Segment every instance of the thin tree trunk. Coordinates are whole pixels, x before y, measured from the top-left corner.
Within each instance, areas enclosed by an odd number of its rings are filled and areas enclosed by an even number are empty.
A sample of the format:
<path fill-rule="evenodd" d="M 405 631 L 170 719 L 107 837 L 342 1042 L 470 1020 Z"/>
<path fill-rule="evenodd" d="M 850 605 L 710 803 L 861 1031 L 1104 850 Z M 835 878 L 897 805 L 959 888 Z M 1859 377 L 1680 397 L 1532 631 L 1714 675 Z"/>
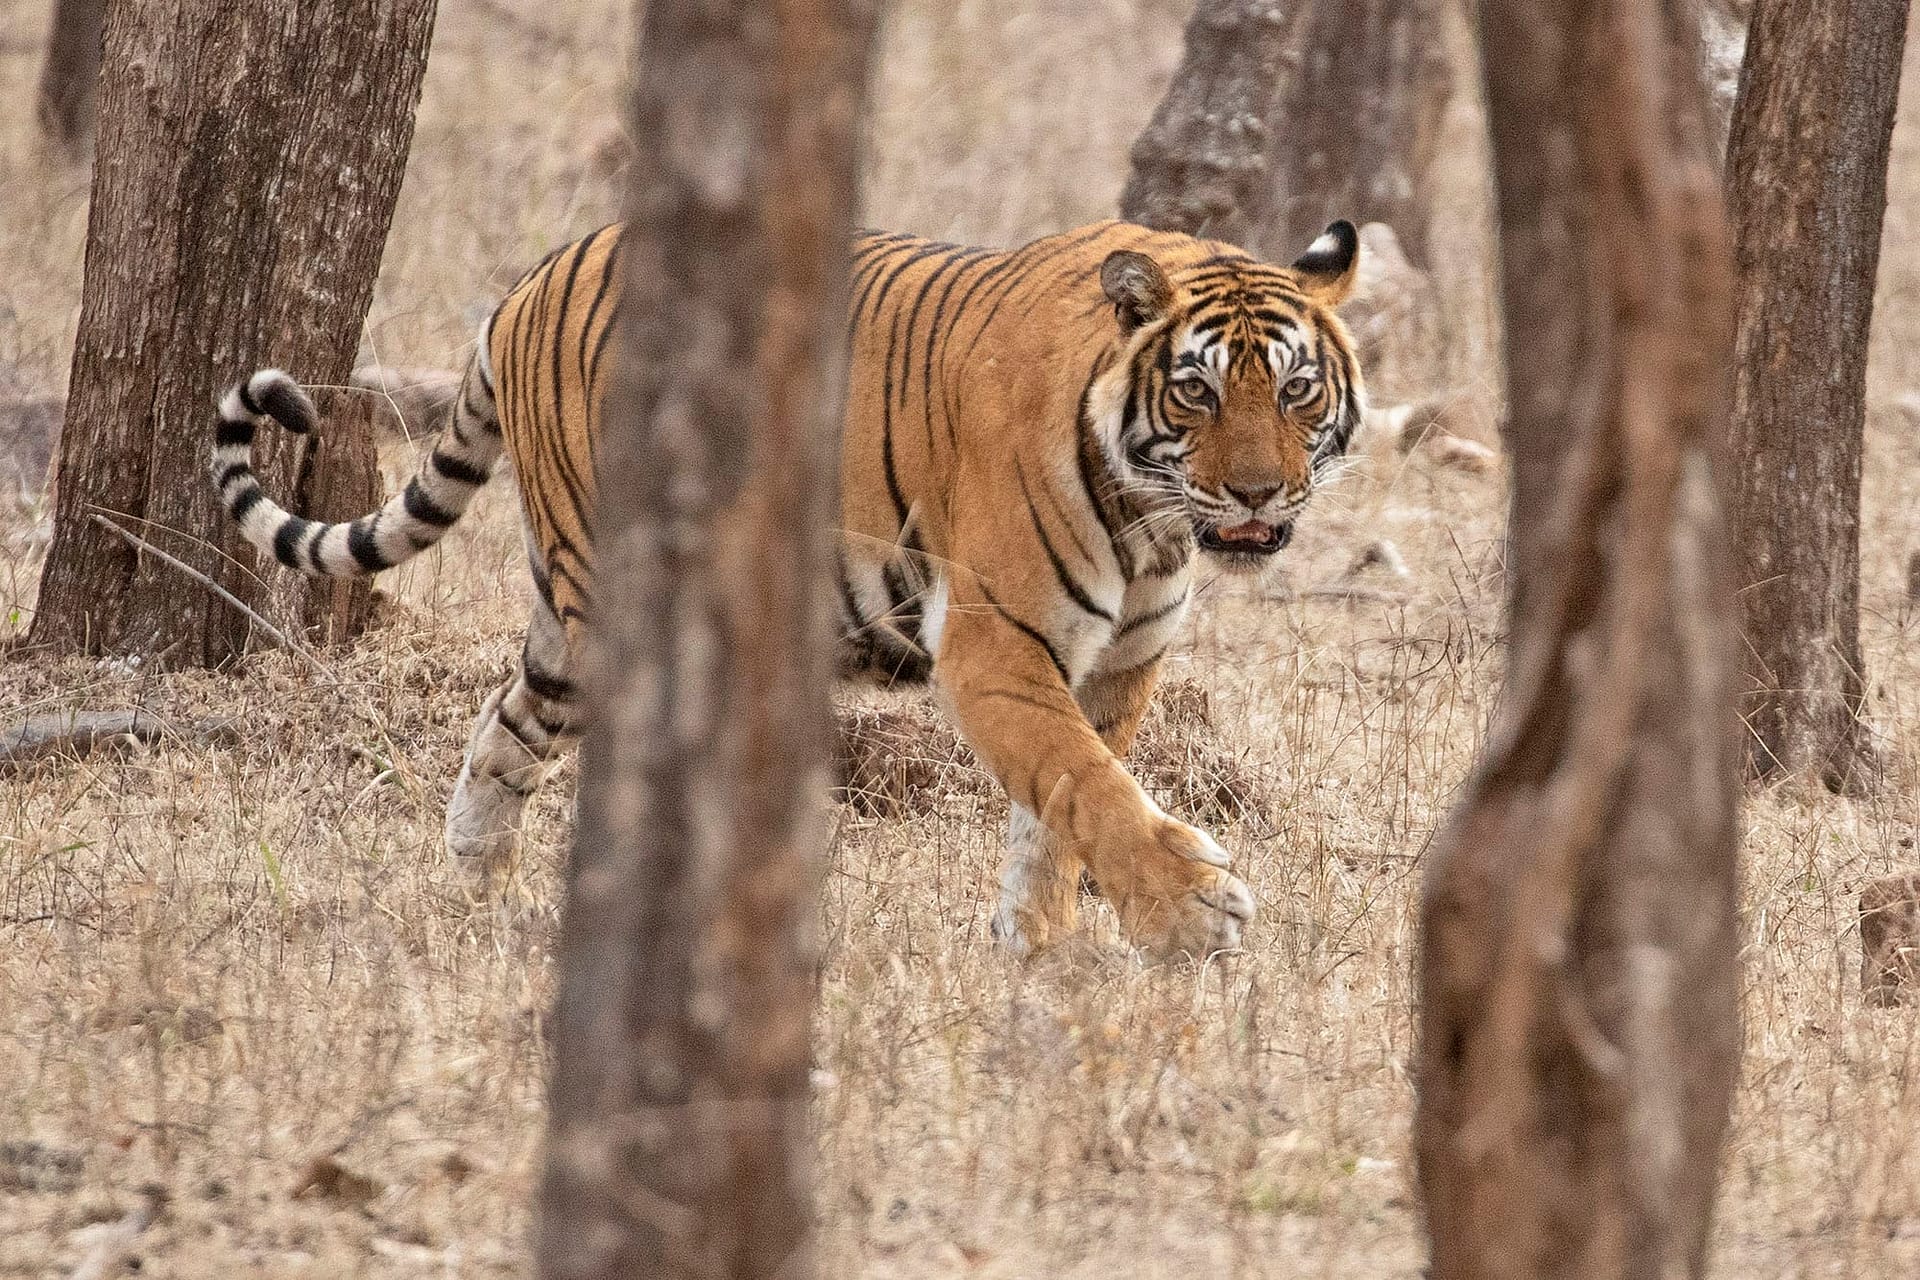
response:
<path fill-rule="evenodd" d="M 38 88 L 37 115 L 42 132 L 62 151 L 70 155 L 83 154 L 92 141 L 94 131 L 106 0 L 56 0 L 49 32 L 46 55 Z"/>
<path fill-rule="evenodd" d="M 1727 242 L 1687 6 L 1671 0 L 1487 0 L 1481 28 L 1498 177 L 1514 480 L 1508 686 L 1485 756 L 1429 860 L 1423 896 L 1417 1157 L 1437 1279 L 1700 1276 L 1738 1056 L 1733 602 L 1715 470 L 1725 434 L 1730 322 Z"/>
<path fill-rule="evenodd" d="M 843 391 L 846 238 L 855 206 L 854 151 L 872 23 L 868 0 L 651 0 L 634 101 L 632 136 L 653 141 L 635 154 L 620 333 L 624 360 L 605 404 L 600 471 L 597 712 L 585 756 L 562 942 L 540 1264 L 547 1277 L 799 1277 L 810 1274 L 807 1098 L 828 715 L 830 527 L 836 511 L 838 414 Z"/>
<path fill-rule="evenodd" d="M 242 546 L 228 531 L 207 473 L 216 393 L 252 367 L 279 364 L 311 384 L 343 384 L 350 371 L 405 166 L 436 0 L 276 0 L 233 7 L 175 0 L 113 4 L 105 32 L 106 59 L 80 321 L 58 475 L 56 525 L 31 634 L 32 643 L 67 650 L 139 654 L 175 665 L 215 664 L 245 649 L 248 621 L 188 578 L 146 557 L 89 518 L 101 510 L 207 572 L 287 629 L 320 617 L 339 617 L 350 632 L 367 611 L 365 583 L 303 583 L 265 565 L 259 578 L 215 549 Z M 360 514 L 378 500 L 379 482 L 365 421 L 341 417 L 309 445 L 276 432 L 262 436 L 264 481 L 295 508 L 325 519 Z"/>
<path fill-rule="evenodd" d="M 1268 132 L 1271 211 L 1257 229 L 1258 248 L 1283 260 L 1311 241 L 1332 219 L 1383 223 L 1393 228 L 1410 263 L 1424 272 L 1432 268 L 1429 250 L 1430 187 L 1427 179 L 1454 79 L 1445 49 L 1440 0 L 1305 0 L 1292 44 L 1299 52 L 1270 118 L 1276 123 Z"/>
<path fill-rule="evenodd" d="M 1183 59 L 1151 121 L 1131 148 L 1131 170 L 1120 199 L 1121 217 L 1144 225 L 1241 243 L 1264 217 L 1271 197 L 1268 170 L 1271 113 L 1287 56 L 1288 19 L 1282 0 L 1207 0 L 1196 7 L 1186 27 Z M 1303 249 L 1312 236 L 1294 246 Z"/>
<path fill-rule="evenodd" d="M 1862 717 L 1864 680 L 1858 633 L 1860 497 L 1868 342 L 1886 196 L 1886 173 L 1907 23 L 1907 0 L 1759 0 L 1755 7 L 1728 154 L 1728 184 L 1740 273 L 1736 297 L 1738 373 L 1734 384 L 1734 497 L 1748 685 L 1748 756 L 1756 773 L 1813 773 L 1836 789 L 1861 790 L 1872 781 L 1876 761 Z"/>

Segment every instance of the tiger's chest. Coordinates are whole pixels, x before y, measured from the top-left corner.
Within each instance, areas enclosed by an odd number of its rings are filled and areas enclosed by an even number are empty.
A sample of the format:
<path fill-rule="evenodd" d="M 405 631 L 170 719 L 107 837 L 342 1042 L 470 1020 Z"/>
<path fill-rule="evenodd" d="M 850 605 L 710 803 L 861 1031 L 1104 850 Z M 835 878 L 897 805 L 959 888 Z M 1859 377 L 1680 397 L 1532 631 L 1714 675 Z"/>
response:
<path fill-rule="evenodd" d="M 1159 658 L 1177 637 L 1187 615 L 1192 591 L 1192 569 L 1189 561 L 1169 571 L 1128 581 L 1118 590 L 1119 603 L 1112 622 L 1076 616 L 1078 610 L 1062 609 L 1063 619 L 1049 631 L 1071 685 L 1077 686 L 1088 678 L 1134 669 Z M 942 577 L 931 583 L 918 619 L 920 646 L 929 654 L 939 653 L 949 609 L 949 585 Z"/>

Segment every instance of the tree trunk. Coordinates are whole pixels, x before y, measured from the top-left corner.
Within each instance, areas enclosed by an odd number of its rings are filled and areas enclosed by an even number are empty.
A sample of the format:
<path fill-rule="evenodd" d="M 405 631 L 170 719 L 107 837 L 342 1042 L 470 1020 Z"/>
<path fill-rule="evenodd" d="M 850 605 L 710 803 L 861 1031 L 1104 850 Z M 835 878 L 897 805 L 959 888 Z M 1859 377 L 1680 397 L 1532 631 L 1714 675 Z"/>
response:
<path fill-rule="evenodd" d="M 839 410 L 843 393 L 846 242 L 855 205 L 854 151 L 873 19 L 868 0 L 651 0 L 634 101 L 632 136 L 654 140 L 634 157 L 617 384 L 605 400 L 600 470 L 597 708 L 583 760 L 579 824 L 561 946 L 540 1264 L 549 1277 L 797 1277 L 809 1274 L 808 1075 L 829 716 L 831 532 L 837 511 Z"/>
<path fill-rule="evenodd" d="M 1498 179 L 1514 469 L 1508 685 L 1485 756 L 1429 860 L 1423 894 L 1416 1150 L 1437 1279 L 1699 1276 L 1738 1058 L 1733 600 L 1715 473 L 1725 434 L 1730 321 L 1727 241 L 1687 5 L 1646 0 L 1487 0 L 1481 28 Z"/>
<path fill-rule="evenodd" d="M 1454 78 L 1446 54 L 1439 0 L 1306 0 L 1292 44 L 1300 53 L 1273 112 L 1268 155 L 1271 210 L 1257 230 L 1258 249 L 1287 261 L 1337 217 L 1392 226 L 1410 263 L 1423 272 L 1433 267 L 1429 249 L 1430 192 L 1427 179 Z"/>
<path fill-rule="evenodd" d="M 93 139 L 102 50 L 102 32 L 107 0 L 56 0 L 49 33 L 46 57 L 38 87 L 37 114 L 42 133 L 62 151 L 72 156 L 84 153 Z"/>
<path fill-rule="evenodd" d="M 173 665 L 214 664 L 245 649 L 248 620 L 186 577 L 144 556 L 90 518 L 96 511 L 204 570 L 284 628 L 335 615 L 355 629 L 370 596 L 365 583 L 298 582 L 269 565 L 250 572 L 251 554 L 228 530 L 207 473 L 217 393 L 252 367 L 278 364 L 309 383 L 343 385 L 351 368 L 404 169 L 436 0 L 278 0 L 235 7 L 173 0 L 142 0 L 110 9 L 81 313 L 58 470 L 56 524 L 30 639 L 56 649 L 137 654 Z M 366 423 L 332 419 L 310 446 L 279 432 L 261 436 L 263 480 L 292 507 L 323 519 L 360 514 L 379 499 L 379 482 Z M 218 554 L 220 543 L 236 548 L 237 561 Z"/>
<path fill-rule="evenodd" d="M 1131 170 L 1120 199 L 1120 216 L 1143 225 L 1241 243 L 1264 216 L 1271 196 L 1268 178 L 1269 122 L 1285 61 L 1289 23 L 1280 0 L 1207 0 L 1196 7 L 1186 27 L 1183 59 L 1151 120 L 1131 149 Z"/>
<path fill-rule="evenodd" d="M 1862 790 L 1875 774 L 1874 753 L 1862 721 L 1864 678 L 1858 635 L 1860 497 L 1868 339 L 1886 199 L 1886 173 L 1908 14 L 1906 0 L 1759 0 L 1755 7 L 1728 154 L 1728 185 L 1739 270 L 1732 454 L 1747 681 L 1748 758 L 1756 773 L 1814 773 L 1835 789 Z"/>

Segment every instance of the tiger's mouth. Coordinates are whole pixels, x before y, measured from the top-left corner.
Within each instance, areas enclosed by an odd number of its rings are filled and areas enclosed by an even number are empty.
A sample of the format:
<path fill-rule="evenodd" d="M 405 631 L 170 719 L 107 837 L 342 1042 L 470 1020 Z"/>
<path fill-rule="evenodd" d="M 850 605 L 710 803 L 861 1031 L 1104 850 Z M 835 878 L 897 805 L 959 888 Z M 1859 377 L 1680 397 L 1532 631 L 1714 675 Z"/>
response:
<path fill-rule="evenodd" d="M 1263 556 L 1275 554 L 1289 543 L 1292 531 L 1291 523 L 1275 525 L 1257 519 L 1230 526 L 1207 525 L 1197 528 L 1198 542 L 1202 549 L 1216 553 Z"/>

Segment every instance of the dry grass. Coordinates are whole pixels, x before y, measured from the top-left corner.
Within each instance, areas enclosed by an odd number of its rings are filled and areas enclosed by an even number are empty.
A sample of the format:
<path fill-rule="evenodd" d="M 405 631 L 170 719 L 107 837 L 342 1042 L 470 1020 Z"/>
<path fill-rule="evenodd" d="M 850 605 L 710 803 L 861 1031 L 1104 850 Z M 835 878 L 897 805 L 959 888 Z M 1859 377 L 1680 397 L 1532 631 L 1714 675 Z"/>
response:
<path fill-rule="evenodd" d="M 1262 902 L 1247 953 L 1197 970 L 1143 967 L 1101 934 L 1024 966 L 1004 960 L 986 938 L 1002 804 L 911 698 L 865 694 L 859 712 L 908 744 L 898 803 L 836 805 L 818 1033 L 819 1212 L 826 1274 L 880 1276 L 1417 1276 L 1422 1252 L 1407 1163 L 1413 911 L 1421 856 L 1481 738 L 1500 663 L 1500 481 L 1385 452 L 1365 460 L 1311 518 L 1283 584 L 1211 583 L 1173 667 L 1180 689 L 1143 747 L 1146 772 L 1196 802 L 1244 793 L 1256 812 L 1214 817 Z M 524 1274 L 541 1121 L 542 1031 L 571 768 L 538 804 L 523 917 L 472 919 L 444 899 L 438 824 L 472 711 L 511 662 L 524 580 L 510 494 L 500 491 L 439 549 L 392 576 L 389 623 L 360 647 L 327 655 L 330 679 L 274 654 L 229 673 L 154 677 L 121 666 L 33 661 L 0 664 L 6 718 L 63 707 L 142 708 L 185 724 L 246 711 L 239 744 L 183 740 L 0 780 L 0 1275 L 64 1273 L 165 1188 L 165 1211 L 134 1243 L 146 1276 Z M 1920 859 L 1920 661 L 1900 590 L 1920 485 L 1920 444 L 1891 412 L 1875 414 L 1868 459 L 1864 591 L 1874 718 L 1891 762 L 1885 789 L 1864 802 L 1784 790 L 1755 796 L 1746 813 L 1746 1062 L 1717 1227 L 1718 1275 L 1895 1277 L 1920 1272 L 1920 1036 L 1912 1010 L 1870 1011 L 1858 995 L 1854 899 L 1864 878 Z M 891 16 L 871 148 L 869 220 L 962 238 L 1006 240 L 1103 214 L 1176 51 L 1178 0 L 900 2 Z M 606 0 L 445 0 L 415 155 L 367 340 L 392 364 L 453 364 L 498 285 L 550 244 L 611 216 L 617 180 L 595 167 L 612 120 L 626 6 Z M 45 0 L 0 13 L 0 366 L 30 391 L 59 390 L 76 313 L 85 182 L 37 161 L 23 123 Z M 1911 92 L 1898 147 L 1874 366 L 1875 404 L 1920 387 L 1920 103 Z M 34 512 L 0 526 L 0 618 L 24 619 L 38 567 Z M 1472 167 L 1462 162 L 1445 211 L 1468 272 L 1484 249 Z M 1412 571 L 1333 596 L 1361 544 L 1393 539 Z M 1486 402 L 1483 341 L 1456 372 L 1464 396 Z"/>

